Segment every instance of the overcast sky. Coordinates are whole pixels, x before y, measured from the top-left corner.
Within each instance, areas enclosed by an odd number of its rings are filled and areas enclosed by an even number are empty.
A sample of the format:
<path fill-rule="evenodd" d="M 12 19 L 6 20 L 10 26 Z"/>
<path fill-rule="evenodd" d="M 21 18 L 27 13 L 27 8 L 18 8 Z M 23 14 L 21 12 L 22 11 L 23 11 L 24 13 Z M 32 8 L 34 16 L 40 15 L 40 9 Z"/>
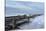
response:
<path fill-rule="evenodd" d="M 40 14 L 38 13 L 43 14 L 44 8 L 44 4 L 40 2 L 32 2 L 26 1 L 28 2 L 22 1 L 7 1 L 6 6 L 6 16 L 10 16 L 8 15 L 12 16 L 20 14 L 18 15 L 22 14 L 20 15 L 25 14 Z"/>
<path fill-rule="evenodd" d="M 44 2 L 44 0 L 10 0 L 13 1 L 26 1 L 37 2 Z"/>

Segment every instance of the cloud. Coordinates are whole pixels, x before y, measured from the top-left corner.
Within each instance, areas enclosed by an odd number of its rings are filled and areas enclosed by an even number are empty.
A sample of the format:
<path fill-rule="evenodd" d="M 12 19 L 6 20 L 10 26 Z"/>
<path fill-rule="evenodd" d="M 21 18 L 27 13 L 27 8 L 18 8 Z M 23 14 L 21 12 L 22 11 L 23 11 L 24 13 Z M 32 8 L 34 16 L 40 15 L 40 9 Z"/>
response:
<path fill-rule="evenodd" d="M 13 1 L 26 1 L 37 2 L 44 2 L 44 0 L 10 0 Z"/>

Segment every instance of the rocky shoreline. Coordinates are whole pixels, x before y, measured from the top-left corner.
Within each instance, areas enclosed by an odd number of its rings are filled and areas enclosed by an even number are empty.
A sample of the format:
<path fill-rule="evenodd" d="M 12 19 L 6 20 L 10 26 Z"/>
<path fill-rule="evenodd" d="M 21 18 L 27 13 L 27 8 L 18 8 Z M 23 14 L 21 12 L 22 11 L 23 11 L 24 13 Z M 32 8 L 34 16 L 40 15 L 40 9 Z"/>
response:
<path fill-rule="evenodd" d="M 35 18 L 34 17 L 42 15 L 43 14 L 37 14 L 35 15 L 30 16 L 32 15 L 29 16 L 25 15 L 22 16 L 18 15 L 20 16 L 15 16 L 5 17 L 5 31 L 11 30 L 14 29 L 21 29 L 17 26 L 19 26 L 25 23 L 29 23 L 29 19 L 31 18 Z M 21 21 L 18 23 L 16 22 Z M 27 20 L 22 20 L 25 19 Z"/>

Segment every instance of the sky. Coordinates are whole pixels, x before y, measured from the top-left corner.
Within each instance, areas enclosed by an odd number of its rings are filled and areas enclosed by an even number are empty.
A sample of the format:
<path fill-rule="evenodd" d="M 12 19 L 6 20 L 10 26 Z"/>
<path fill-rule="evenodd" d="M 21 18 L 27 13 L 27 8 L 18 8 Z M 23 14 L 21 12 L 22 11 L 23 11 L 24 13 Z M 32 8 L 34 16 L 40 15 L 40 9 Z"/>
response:
<path fill-rule="evenodd" d="M 44 9 L 44 3 L 40 2 L 35 2 L 23 1 L 17 1 L 7 0 L 6 5 L 6 15 L 10 15 L 11 17 L 11 15 L 24 14 L 32 14 L 37 13 L 35 14 L 42 13 L 43 13 Z"/>
<path fill-rule="evenodd" d="M 26 1 L 37 2 L 44 2 L 44 0 L 8 0 L 11 1 Z"/>

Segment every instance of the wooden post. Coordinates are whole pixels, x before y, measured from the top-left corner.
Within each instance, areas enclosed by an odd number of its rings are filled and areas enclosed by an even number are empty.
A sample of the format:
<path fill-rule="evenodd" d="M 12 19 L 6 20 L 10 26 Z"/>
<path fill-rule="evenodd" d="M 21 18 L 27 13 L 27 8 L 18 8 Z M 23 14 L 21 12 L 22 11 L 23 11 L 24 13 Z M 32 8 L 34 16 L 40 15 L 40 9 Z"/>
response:
<path fill-rule="evenodd" d="M 15 18 L 15 17 L 13 17 L 13 29 L 15 29 L 15 23 L 16 25 Z"/>
<path fill-rule="evenodd" d="M 30 19 L 28 16 L 28 21 L 29 23 Z"/>

